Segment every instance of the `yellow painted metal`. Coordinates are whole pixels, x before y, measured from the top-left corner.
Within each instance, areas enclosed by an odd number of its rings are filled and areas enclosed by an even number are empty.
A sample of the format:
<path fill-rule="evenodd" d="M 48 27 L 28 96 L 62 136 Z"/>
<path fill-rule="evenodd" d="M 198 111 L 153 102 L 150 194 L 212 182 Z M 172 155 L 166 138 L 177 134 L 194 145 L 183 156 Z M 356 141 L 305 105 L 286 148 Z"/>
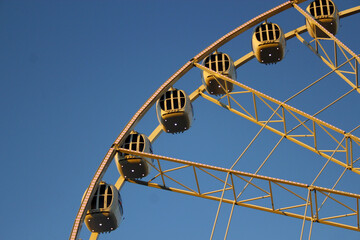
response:
<path fill-rule="evenodd" d="M 331 220 L 333 219 L 346 217 L 353 216 L 357 215 L 357 213 L 353 213 L 349 214 L 345 214 L 329 217 L 323 218 L 320 220 L 324 221 Z"/>
<path fill-rule="evenodd" d="M 270 195 L 270 193 L 262 188 L 252 183 L 251 181 L 253 178 L 249 180 L 249 181 L 242 177 L 237 175 L 234 175 L 239 178 L 248 184 L 252 185 L 253 186 L 263 192 L 269 195 Z M 242 196 L 240 195 L 244 192 L 243 191 L 239 193 L 236 199 L 237 200 Z"/>
<path fill-rule="evenodd" d="M 267 95 L 249 87 L 242 83 L 237 82 L 229 78 L 209 69 L 204 66 L 200 64 L 195 63 L 196 67 L 197 67 L 202 70 L 207 71 L 216 76 L 226 81 L 228 81 L 254 94 L 261 99 L 265 99 L 282 107 L 283 107 L 290 112 L 290 111 L 299 115 L 307 118 L 310 120 L 317 122 L 317 123 L 325 126 L 328 128 L 341 134 L 345 134 L 345 131 L 344 131 L 329 124 L 316 118 L 297 109 L 285 103 L 275 99 Z M 200 95 L 204 97 L 207 95 L 203 93 Z M 219 102 L 218 105 L 223 105 L 225 104 Z"/>
<path fill-rule="evenodd" d="M 271 204 L 273 212 L 275 210 L 274 206 L 274 202 L 272 188 L 271 181 L 267 181 L 269 182 L 269 189 L 271 200 Z"/>
<path fill-rule="evenodd" d="M 296 35 L 300 42 L 301 42 L 306 46 L 316 55 L 331 69 L 337 74 L 349 85 L 354 89 L 360 93 L 360 89 L 358 88 L 356 84 L 355 84 L 344 75 L 339 69 L 339 67 L 335 66 L 331 61 L 328 56 L 324 48 L 322 48 L 322 45 L 317 41 L 318 44 L 316 45 L 320 45 L 324 53 L 327 57 L 329 59 L 327 59 L 318 53 L 318 51 L 311 46 L 310 43 L 306 42 L 299 34 L 296 34 Z M 357 58 L 353 57 L 347 60 L 349 61 L 346 62 L 350 62 L 349 60 L 355 59 Z"/>
<path fill-rule="evenodd" d="M 199 182 L 198 179 L 196 171 L 196 168 L 193 166 L 194 175 L 197 187 L 199 195 L 201 193 L 200 190 Z"/>
<path fill-rule="evenodd" d="M 302 123 L 296 115 L 306 118 L 306 121 L 312 121 L 330 136 L 335 142 L 339 142 L 334 135 L 329 132 L 330 130 L 340 134 L 343 136 L 347 136 L 360 142 L 359 138 L 351 134 L 347 134 L 346 132 L 327 123 L 315 117 L 305 113 L 283 102 L 277 100 L 264 94 L 241 83 L 235 81 L 229 78 L 211 70 L 200 64 L 195 63 L 196 67 L 200 68 L 201 70 L 209 72 L 224 80 L 228 81 L 241 88 L 252 93 L 265 102 L 268 107 L 273 111 L 273 114 L 277 114 L 281 119 L 283 117 L 276 112 L 280 107 L 283 108 L 293 116 L 306 128 L 311 132 L 311 130 L 304 125 Z M 350 165 L 346 164 L 346 161 L 341 161 L 337 159 L 326 154 L 325 152 L 307 144 L 289 135 L 284 132 L 279 130 L 272 127 L 267 124 L 271 119 L 268 119 L 266 123 L 263 122 L 245 113 L 241 112 L 210 96 L 204 93 L 201 93 L 201 96 L 205 99 L 210 101 L 240 116 L 265 128 L 307 149 L 320 155 L 345 168 L 351 168 Z M 278 105 L 277 109 L 275 110 L 270 106 L 270 102 Z M 355 173 L 360 174 L 360 171 L 356 169 L 351 169 Z M 282 119 L 285 126 L 286 124 L 286 119 Z M 316 138 L 315 133 L 314 133 L 314 139 Z M 319 141 L 318 137 L 315 141 Z M 333 153 L 333 150 L 329 151 Z"/>
<path fill-rule="evenodd" d="M 171 191 L 192 196 L 200 197 L 206 199 L 220 201 L 224 203 L 233 204 L 233 200 L 229 199 L 222 199 L 218 197 L 208 195 L 204 195 L 181 189 L 170 187 L 169 186 L 165 187 L 156 183 L 150 182 L 146 182 L 139 180 L 127 180 L 131 183 L 134 183 L 144 185 L 150 187 Z M 236 205 L 250 208 L 273 213 L 296 218 L 300 219 L 304 219 L 307 221 L 311 221 L 314 219 L 310 216 L 302 215 L 291 212 L 283 211 L 262 206 L 238 201 L 234 204 Z M 358 227 L 331 221 L 319 219 L 318 222 L 324 224 L 347 229 L 356 231 L 360 231 Z"/>
<path fill-rule="evenodd" d="M 225 232 L 224 240 L 228 239 L 227 238 L 227 236 L 229 229 L 230 225 L 233 214 L 234 209 L 235 205 L 235 201 L 232 205 L 232 206 L 229 219 L 228 222 L 227 228 Z"/>
<path fill-rule="evenodd" d="M 175 171 L 181 169 L 191 167 L 189 165 L 186 165 L 182 166 L 175 168 L 164 171 L 163 172 L 163 173 L 167 173 L 173 171 Z"/>
<path fill-rule="evenodd" d="M 341 175 L 340 175 L 338 179 L 331 189 L 335 189 L 335 188 L 344 175 L 347 170 L 348 169 L 344 169 L 344 170 Z M 321 208 L 325 203 L 329 197 L 330 196 L 330 192 L 325 198 L 322 203 L 321 206 L 316 210 L 319 211 L 320 211 Z"/>
<path fill-rule="evenodd" d="M 307 206 L 306 202 L 305 204 L 301 204 L 287 207 L 284 207 L 276 209 L 276 210 L 281 211 L 292 209 L 302 207 Z"/>
<path fill-rule="evenodd" d="M 304 201 L 305 201 L 305 198 L 304 198 L 298 194 L 297 194 L 289 189 L 280 184 L 276 182 L 274 182 L 274 184 L 282 188 L 295 196 Z"/>
<path fill-rule="evenodd" d="M 360 219 L 359 214 L 360 216 L 359 211 L 360 213 L 359 204 L 359 199 L 357 199 L 357 226 L 360 230 Z"/>
<path fill-rule="evenodd" d="M 253 201 L 262 199 L 267 198 L 271 197 L 269 196 L 271 195 L 267 195 L 265 196 L 255 197 L 243 200 L 238 201 L 235 203 L 243 203 Z"/>
<path fill-rule="evenodd" d="M 314 192 L 315 194 L 316 190 L 313 190 L 310 186 L 309 190 L 310 190 L 310 205 L 311 215 L 310 215 L 313 219 L 314 215 L 314 207 L 315 209 L 314 204 L 314 203 L 312 199 L 312 195 L 311 193 Z"/>
<path fill-rule="evenodd" d="M 202 168 L 199 168 L 199 169 L 212 177 L 219 181 L 223 183 L 225 183 L 225 181 L 219 178 L 211 173 L 207 171 Z M 227 186 L 229 186 L 231 185 L 227 183 Z"/>
<path fill-rule="evenodd" d="M 360 199 L 360 195 L 331 189 L 324 188 L 317 186 L 309 186 L 306 184 L 269 177 L 228 169 L 172 158 L 122 149 L 118 149 L 119 151 L 130 154 L 159 160 L 160 162 L 167 161 L 181 164 L 184 166 L 192 166 L 194 169 L 194 185 L 199 191 L 193 191 L 191 187 L 187 186 L 179 180 L 176 180 L 165 175 L 163 176 L 171 180 L 166 186 L 153 182 L 156 179 L 152 179 L 151 182 L 147 182 L 138 180 L 128 180 L 129 182 L 166 190 L 217 201 L 225 203 L 234 204 L 234 194 L 236 194 L 236 184 L 233 178 L 235 176 L 247 183 L 245 177 L 254 178 L 268 182 L 269 190 L 264 190 L 261 186 L 257 186 L 258 189 L 262 189 L 268 195 L 261 195 L 246 199 L 236 199 L 235 205 L 247 207 L 306 220 L 307 221 L 315 221 L 324 224 L 359 231 L 358 222 L 357 218 L 353 225 L 345 224 L 330 220 L 350 216 L 359 215 L 359 210 L 357 205 L 353 207 L 342 201 L 340 195 L 354 200 L 354 204 Z M 225 198 L 223 193 L 221 198 L 209 193 L 200 193 L 201 184 L 198 180 L 195 169 L 200 169 L 208 172 L 212 171 L 217 173 L 222 172 L 231 178 L 230 184 L 225 179 L 221 179 L 224 184 L 226 191 L 230 190 L 233 191 L 232 198 Z M 352 212 L 339 215 L 328 216 L 325 218 L 313 218 L 314 214 L 318 217 L 318 201 L 317 196 L 309 196 L 308 200 L 298 192 L 302 189 L 314 194 L 319 192 L 327 196 L 335 202 L 343 206 Z M 290 195 L 295 197 L 304 202 L 303 204 L 290 205 L 275 209 L 274 206 L 276 204 L 272 187 L 272 183 L 286 190 Z M 313 210 L 312 216 L 298 214 L 290 210 L 305 206 L 307 205 Z M 270 198 L 271 208 L 256 203 L 256 200 Z M 182 189 L 169 186 L 173 182 L 181 186 Z M 206 175 L 211 179 L 221 180 L 209 174 Z M 177 171 L 181 171 L 185 168 L 176 167 Z M 213 191 L 213 193 L 217 192 L 221 192 L 223 188 Z M 296 189 L 290 189 L 291 186 Z"/>
<path fill-rule="evenodd" d="M 311 236 L 313 227 L 314 220 L 312 220 L 310 224 L 309 236 L 308 240 L 311 240 Z"/>
<path fill-rule="evenodd" d="M 351 211 L 356 212 L 356 211 L 345 204 L 330 196 L 331 193 L 329 193 L 325 194 L 322 190 L 319 190 L 319 192 L 325 195 L 329 198 L 330 198 L 334 201 L 338 203 L 346 208 L 347 208 Z"/>
<path fill-rule="evenodd" d="M 347 52 L 358 62 L 360 62 L 360 57 L 357 55 L 346 46 L 339 40 L 333 35 L 329 32 L 319 23 L 309 14 L 302 9 L 295 3 L 293 5 L 295 9 L 297 9 L 301 14 L 305 16 L 306 19 L 314 24 L 320 29 L 328 35 L 336 44 Z M 360 94 L 360 89 L 354 84 L 345 77 L 342 73 L 337 70 L 335 72 L 349 84 L 352 88 L 356 88 L 356 89 Z M 336 67 L 330 62 L 332 61 L 328 61 L 324 58 L 325 57 L 319 56 L 323 61 L 325 63 L 331 68 L 335 69 Z M 297 38 L 302 39 L 301 41 L 305 41 L 297 34 Z M 323 50 L 327 56 L 326 52 L 323 48 Z M 311 45 L 307 44 L 308 48 L 309 47 Z M 319 43 L 316 39 L 317 44 Z"/>
<path fill-rule="evenodd" d="M 224 195 L 226 187 L 230 173 L 228 172 L 226 176 L 226 178 L 224 186 L 221 192 L 222 192 L 221 197 L 219 200 L 219 204 L 215 218 L 215 219 L 212 230 L 210 238 L 210 240 L 212 240 L 214 235 L 215 230 L 218 218 L 221 207 L 222 204 L 224 199 Z"/>
<path fill-rule="evenodd" d="M 159 124 L 155 129 L 149 136 L 148 139 L 149 137 L 150 142 L 154 142 L 160 135 L 163 131 L 163 128 L 161 124 Z"/>
<path fill-rule="evenodd" d="M 120 176 L 114 186 L 116 186 L 114 187 L 120 191 L 122 188 L 125 182 L 125 178 L 122 176 Z"/>
<path fill-rule="evenodd" d="M 97 240 L 99 235 L 99 233 L 91 233 L 91 235 L 89 239 L 90 240 Z"/>
<path fill-rule="evenodd" d="M 359 66 L 358 62 L 355 62 L 355 75 L 356 85 L 357 89 L 359 86 L 359 82 L 358 81 L 359 77 L 358 74 L 359 76 L 358 71 L 358 64 Z"/>
<path fill-rule="evenodd" d="M 222 192 L 230 190 L 233 190 L 232 186 L 229 184 L 231 187 L 223 188 L 207 192 L 201 194 L 204 195 L 210 195 L 216 193 Z M 227 182 L 226 184 L 228 184 Z"/>
<path fill-rule="evenodd" d="M 244 118 L 261 126 L 263 126 L 267 129 L 283 137 L 285 137 L 289 140 L 303 147 L 320 155 L 328 159 L 343 167 L 347 168 L 348 166 L 344 163 L 334 158 L 332 158 L 326 154 L 319 151 L 313 147 L 310 146 L 294 138 L 289 135 L 284 134 L 283 132 L 279 131 L 276 129 L 264 124 L 260 121 L 256 121 L 256 119 L 251 118 L 244 114 L 234 109 L 230 109 L 223 105 L 222 103 L 215 99 L 207 95 L 203 94 L 202 96 L 206 99 L 218 105 L 223 107 L 236 114 Z M 351 169 L 356 173 L 360 174 L 360 171 L 359 171 L 355 169 Z M 323 123 L 323 122 L 319 120 L 319 123 Z M 316 124 L 316 121 L 312 121 L 315 122 Z M 345 134 L 345 132 L 342 133 Z"/>
<path fill-rule="evenodd" d="M 319 213 L 318 202 L 317 193 L 318 192 L 314 191 L 315 205 L 315 220 L 319 219 Z"/>

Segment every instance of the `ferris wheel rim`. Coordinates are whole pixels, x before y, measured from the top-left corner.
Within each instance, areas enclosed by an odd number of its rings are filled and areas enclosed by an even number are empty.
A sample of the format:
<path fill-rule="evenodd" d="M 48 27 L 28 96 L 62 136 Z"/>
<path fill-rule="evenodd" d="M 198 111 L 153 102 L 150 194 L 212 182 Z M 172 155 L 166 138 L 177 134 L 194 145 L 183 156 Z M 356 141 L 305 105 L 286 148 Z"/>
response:
<path fill-rule="evenodd" d="M 308 0 L 289 0 L 257 16 L 226 34 L 210 45 L 186 63 L 168 79 L 160 86 L 133 116 L 129 122 L 125 126 L 109 149 L 102 161 L 84 194 L 83 200 L 76 216 L 69 239 L 74 240 L 78 238 L 86 212 L 87 206 L 91 197 L 113 159 L 116 152 L 116 148 L 120 146 L 122 142 L 140 120 L 156 102 L 159 97 L 170 87 L 184 75 L 194 67 L 196 62 L 197 63 L 203 59 L 209 54 L 233 39 L 242 33 L 248 30 L 266 19 L 279 13 L 291 8 L 295 4 L 305 2 Z M 345 10 L 342 16 L 345 17 L 360 12 L 360 6 Z M 250 59 L 245 62 L 242 62 L 238 67 L 250 60 Z"/>

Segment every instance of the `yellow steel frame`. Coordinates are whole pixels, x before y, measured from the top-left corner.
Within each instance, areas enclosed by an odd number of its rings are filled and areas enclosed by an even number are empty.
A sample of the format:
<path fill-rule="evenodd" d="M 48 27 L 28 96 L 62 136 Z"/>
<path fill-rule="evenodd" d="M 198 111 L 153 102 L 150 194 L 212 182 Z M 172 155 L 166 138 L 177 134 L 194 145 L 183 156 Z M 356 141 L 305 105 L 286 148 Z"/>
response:
<path fill-rule="evenodd" d="M 360 195 L 316 186 L 310 186 L 306 184 L 234 170 L 219 167 L 162 156 L 127 150 L 119 147 L 118 151 L 125 153 L 155 159 L 154 164 L 148 162 L 156 172 L 155 176 L 149 181 L 135 180 L 126 179 L 129 182 L 139 184 L 150 187 L 176 192 L 202 198 L 274 213 L 291 217 L 352 230 L 360 231 L 359 222 L 359 203 Z M 333 203 L 344 208 L 344 214 L 332 214 L 327 211 L 325 215 L 321 215 L 321 206 L 327 203 L 320 204 L 319 194 L 331 199 Z M 293 198 L 299 203 L 294 204 L 290 201 L 286 204 L 277 202 L 277 194 L 274 190 L 275 187 L 283 190 L 289 195 L 285 200 Z M 244 192 L 248 186 L 258 190 L 258 195 L 249 197 L 245 197 Z M 207 183 L 216 181 L 225 185 L 225 193 L 218 197 L 219 193 L 223 193 L 223 188 L 219 187 L 214 184 L 210 185 L 211 189 Z M 336 221 L 342 218 L 350 218 L 352 224 L 346 224 Z M 303 214 L 299 214 L 297 208 L 311 209 Z M 166 162 L 178 163 L 178 166 L 168 168 Z M 186 183 L 182 182 L 185 180 L 178 176 L 186 176 Z M 178 177 L 170 176 L 176 172 Z M 207 178 L 200 179 L 200 175 Z M 225 180 L 229 176 L 229 183 Z M 192 178 L 188 177 L 192 172 Z M 193 180 L 189 184 L 189 179 Z M 206 192 L 203 188 L 207 188 Z M 260 201 L 266 199 L 268 201 Z"/>
<path fill-rule="evenodd" d="M 195 63 L 195 66 L 204 71 L 206 71 L 221 79 L 228 81 L 239 87 L 243 91 L 228 93 L 221 98 L 217 99 L 205 93 L 200 93 L 203 98 L 224 108 L 285 138 L 337 164 L 360 175 L 360 168 L 354 166 L 355 159 L 353 155 L 353 148 L 360 145 L 360 138 L 333 126 L 315 117 L 305 113 L 283 102 L 277 100 L 245 85 L 211 70 L 200 64 Z M 330 140 L 335 143 L 336 147 L 329 149 L 320 148 L 322 141 L 326 142 Z M 240 94 L 249 97 L 245 106 L 244 101 L 243 97 L 241 102 L 236 100 L 235 96 Z M 261 113 L 265 107 L 272 113 L 265 118 L 261 118 Z M 345 155 L 340 160 L 334 157 L 335 153 Z M 326 133 L 327 137 L 325 140 L 320 131 Z M 291 133 L 295 131 L 302 131 L 296 135 Z M 312 140 L 310 145 L 308 140 L 310 137 Z M 261 103 L 264 108 L 259 108 Z M 224 97 L 228 100 L 222 101 Z M 292 124 L 296 121 L 296 125 Z"/>
<path fill-rule="evenodd" d="M 326 32 L 329 37 L 329 41 L 334 41 L 334 59 L 332 60 L 325 48 L 322 44 L 320 40 L 328 40 L 328 39 L 322 39 L 316 38 L 311 42 L 316 45 L 311 47 L 311 43 L 306 42 L 298 33 L 295 33 L 300 42 L 304 43 L 307 47 L 311 50 L 329 67 L 337 74 L 348 84 L 355 90 L 360 93 L 358 81 L 358 63 L 360 63 L 360 58 L 339 40 L 335 36 L 330 33 L 315 20 L 307 13 L 294 3 L 294 6 L 299 12 L 305 16 L 307 20 L 312 22 L 315 24 L 325 32 Z M 338 48 L 346 59 L 346 61 L 339 65 L 338 60 Z M 349 65 L 352 71 L 344 71 L 339 69 L 345 65 Z M 354 80 L 352 82 L 345 74 L 349 74 L 354 76 Z M 360 6 L 356 8 L 359 12 Z M 318 51 L 320 46 L 321 51 L 322 52 Z"/>
<path fill-rule="evenodd" d="M 130 182 L 204 198 L 219 201 L 219 209 L 222 202 L 233 204 L 226 232 L 226 235 L 229 227 L 234 206 L 237 205 L 302 219 L 307 221 L 316 222 L 352 230 L 359 231 L 359 201 L 360 195 L 333 190 L 337 182 L 332 189 L 322 188 L 317 186 L 311 185 L 258 175 L 257 174 L 267 159 L 263 163 L 255 174 L 237 171 L 232 169 L 226 169 L 157 155 L 135 152 L 119 148 L 126 137 L 134 127 L 162 94 L 186 73 L 195 66 L 202 70 L 210 72 L 219 78 L 231 82 L 243 90 L 227 94 L 222 98 L 216 99 L 204 93 L 205 86 L 199 87 L 190 97 L 192 101 L 200 96 L 250 121 L 262 126 L 260 133 L 263 129 L 267 129 L 281 136 L 281 141 L 285 138 L 328 159 L 327 164 L 330 160 L 341 166 L 358 174 L 360 173 L 360 168 L 353 166 L 360 158 L 353 156 L 353 148 L 360 145 L 360 139 L 350 132 L 346 132 L 320 120 L 299 110 L 292 107 L 284 102 L 276 100 L 245 85 L 234 81 L 208 69 L 198 63 L 206 56 L 245 31 L 251 28 L 272 16 L 292 7 L 297 9 L 308 18 L 307 14 L 296 5 L 307 0 L 287 1 L 247 22 L 225 35 L 205 49 L 188 62 L 166 81 L 145 103 L 133 117 L 118 136 L 102 161 L 91 182 L 86 192 L 76 217 L 69 240 L 77 240 L 91 197 L 115 155 L 116 151 L 138 155 L 156 159 L 156 164 L 152 166 L 159 172 L 154 178 L 147 182 L 143 181 L 127 180 Z M 285 35 L 286 40 L 296 37 L 318 55 L 332 70 L 329 74 L 335 72 L 342 78 L 355 90 L 359 92 L 358 75 L 358 69 L 359 57 L 333 36 L 331 38 L 335 43 L 335 60 L 331 61 L 326 52 L 324 57 L 319 53 L 317 45 L 321 47 L 318 40 L 314 41 L 315 49 L 298 35 L 306 31 L 306 27 L 304 26 L 290 32 Z M 279 206 L 275 199 L 274 186 L 283 189 L 302 203 L 296 204 L 289 204 L 285 206 Z M 348 212 L 340 215 L 332 215 L 322 216 L 320 210 L 328 199 L 346 208 Z M 198 177 L 201 173 L 224 184 L 224 188 L 216 188 L 210 191 L 202 192 L 203 186 Z M 194 186 L 189 186 L 169 175 L 175 172 L 184 171 L 189 168 L 193 169 Z M 333 141 L 336 147 L 329 149 L 320 148 L 319 143 L 324 140 L 318 138 L 320 130 L 326 133 L 329 139 Z M 350 74 L 355 74 L 355 80 L 351 81 L 344 75 L 350 73 L 339 70 L 344 64 L 350 64 L 353 70 Z M 256 188 L 262 194 L 246 199 L 243 194 L 248 187 Z M 254 54 L 252 52 L 235 61 L 236 69 L 253 58 Z M 340 17 L 351 15 L 360 11 L 360 6 L 340 12 Z M 341 50 L 348 60 L 342 64 L 338 64 L 337 57 L 337 47 Z M 245 105 L 236 100 L 236 95 L 249 95 L 249 103 Z M 161 126 L 158 126 L 150 136 L 150 140 L 154 141 L 161 133 Z M 338 221 L 342 218 L 355 218 L 353 224 L 344 224 Z M 263 118 L 262 113 L 264 106 L 270 110 L 270 116 Z M 165 162 L 172 162 L 180 165 L 177 168 L 167 168 Z M 115 186 L 120 189 L 124 182 L 124 178 L 120 176 Z M 319 204 L 319 194 L 325 195 L 323 202 Z M 304 208 L 305 214 L 300 214 L 295 211 L 300 208 Z M 239 192 L 239 183 L 245 183 L 245 187 Z M 89 239 L 96 240 L 99 235 L 94 233 Z M 268 200 L 267 205 L 263 205 L 259 202 Z M 312 144 L 308 144 L 307 138 L 312 138 Z M 176 184 L 178 188 L 170 186 L 169 182 Z M 342 198 L 351 199 L 352 203 L 343 200 Z M 301 129 L 301 133 L 296 134 L 292 133 Z M 340 159 L 334 157 L 336 152 L 336 156 L 342 154 Z M 294 126 L 289 126 L 294 122 L 298 123 Z M 225 174 L 225 178 L 216 175 Z M 159 183 L 154 182 L 159 179 Z M 216 195 L 221 193 L 221 197 Z"/>

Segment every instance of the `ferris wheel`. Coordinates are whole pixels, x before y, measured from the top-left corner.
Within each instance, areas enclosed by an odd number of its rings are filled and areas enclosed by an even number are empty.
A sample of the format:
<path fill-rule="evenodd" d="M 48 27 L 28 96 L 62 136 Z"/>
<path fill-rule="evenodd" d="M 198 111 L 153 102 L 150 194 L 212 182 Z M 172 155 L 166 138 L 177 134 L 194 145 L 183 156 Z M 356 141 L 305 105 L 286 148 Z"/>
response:
<path fill-rule="evenodd" d="M 359 116 L 355 105 L 347 116 L 343 111 L 345 106 L 354 106 L 360 97 L 358 74 L 359 55 L 346 46 L 337 36 L 342 30 L 340 22 L 345 18 L 360 12 L 360 6 L 344 9 L 338 9 L 334 0 L 314 0 L 304 8 L 298 6 L 306 0 L 286 2 L 259 15 L 226 34 L 187 62 L 157 89 L 135 114 L 116 139 L 105 156 L 84 194 L 69 239 L 74 240 L 80 237 L 80 230 L 89 232 L 91 240 L 102 239 L 102 233 L 110 232 L 107 238 L 122 224 L 123 215 L 128 211 L 121 198 L 122 185 L 131 183 L 163 191 L 172 192 L 213 203 L 213 215 L 208 237 L 212 239 L 233 239 L 230 234 L 237 231 L 233 224 L 237 208 L 270 213 L 269 220 L 273 216 L 280 216 L 284 219 L 293 219 L 301 230 L 293 235 L 305 239 L 315 238 L 315 228 L 360 232 L 360 190 L 357 184 L 360 173 L 360 123 L 354 116 Z M 263 67 L 267 81 L 272 81 L 274 77 L 285 79 L 306 78 L 290 90 L 270 96 L 265 93 L 269 84 L 247 84 L 243 78 L 250 64 Z M 292 60 L 288 56 L 290 41 L 313 56 L 316 61 L 326 67 L 326 71 L 298 67 L 310 63 Z M 285 32 L 278 21 L 272 22 L 274 18 L 292 8 L 303 18 L 305 24 Z M 235 58 L 230 46 L 239 37 L 250 32 L 251 36 L 248 53 Z M 298 76 L 282 76 L 278 73 L 282 63 L 289 60 L 289 65 L 296 65 Z M 107 182 L 104 177 L 113 160 L 120 175 L 116 182 Z M 150 115 L 157 123 L 148 135 L 140 126 Z M 192 153 L 191 148 L 202 154 L 174 156 L 170 149 L 174 146 Z M 193 74 L 200 77 L 196 85 L 185 79 Z M 345 114 L 348 121 L 332 121 L 333 117 Z M 160 151 L 157 145 L 158 141 L 169 148 Z M 182 144 L 170 145 L 176 138 L 181 138 Z"/>

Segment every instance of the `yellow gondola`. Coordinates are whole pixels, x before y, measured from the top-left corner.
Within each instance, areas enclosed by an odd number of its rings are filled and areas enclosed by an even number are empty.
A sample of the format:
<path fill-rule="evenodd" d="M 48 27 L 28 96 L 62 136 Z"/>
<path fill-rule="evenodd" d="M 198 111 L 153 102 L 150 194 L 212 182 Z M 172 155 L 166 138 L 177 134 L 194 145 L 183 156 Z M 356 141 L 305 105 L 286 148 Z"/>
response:
<path fill-rule="evenodd" d="M 266 22 L 256 27 L 252 37 L 252 46 L 256 59 L 261 63 L 267 64 L 272 63 L 276 63 L 282 60 L 285 54 L 285 50 L 286 44 L 284 34 L 278 24 Z"/>
<path fill-rule="evenodd" d="M 324 28 L 334 35 L 338 32 L 339 22 L 339 16 L 338 11 L 335 4 L 330 0 L 315 0 L 309 4 L 306 10 L 313 16 L 315 20 L 319 22 Z M 330 38 L 327 34 L 318 28 L 315 24 L 308 20 L 306 20 L 306 26 L 309 33 L 311 37 L 316 38 Z"/>
<path fill-rule="evenodd" d="M 189 129 L 191 126 L 193 118 L 193 108 L 190 100 L 188 95 L 182 90 L 172 88 L 163 95 L 157 102 L 156 107 L 158 120 L 163 127 L 163 131 L 169 133 L 176 133 L 183 132 Z"/>
<path fill-rule="evenodd" d="M 234 80 L 236 80 L 236 72 L 233 60 L 232 60 L 228 54 L 223 53 L 219 52 L 216 52 L 206 57 L 203 61 L 203 65 L 208 68 L 221 74 Z M 233 84 L 215 76 L 207 71 L 202 71 L 202 79 L 208 93 L 214 95 L 222 95 L 233 90 Z"/>
<path fill-rule="evenodd" d="M 138 156 L 117 152 L 115 155 L 115 162 L 117 166 L 118 170 L 123 177 L 130 179 L 139 179 L 144 177 L 148 175 L 150 171 L 151 167 L 147 161 L 152 162 L 154 160 Z M 144 134 L 140 134 L 133 130 L 126 139 L 124 143 L 121 147 L 127 149 L 142 152 L 148 153 L 152 153 L 151 143 L 148 138 Z"/>
<path fill-rule="evenodd" d="M 85 217 L 85 223 L 87 227 L 91 232 L 95 232 L 100 233 L 113 231 L 118 227 L 121 222 L 123 215 L 123 209 L 121 197 L 119 191 L 112 185 L 108 184 L 104 182 L 101 182 L 93 197 L 91 201 L 90 207 Z"/>

